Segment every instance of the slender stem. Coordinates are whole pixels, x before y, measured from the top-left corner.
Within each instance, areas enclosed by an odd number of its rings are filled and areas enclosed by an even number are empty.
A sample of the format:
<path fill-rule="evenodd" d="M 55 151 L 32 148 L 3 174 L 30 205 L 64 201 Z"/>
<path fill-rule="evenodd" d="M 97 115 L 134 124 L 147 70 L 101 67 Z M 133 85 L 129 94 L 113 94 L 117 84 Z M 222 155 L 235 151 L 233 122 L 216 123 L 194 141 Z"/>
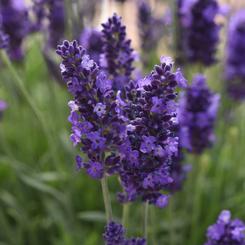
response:
<path fill-rule="evenodd" d="M 111 202 L 110 198 L 109 191 L 107 183 L 107 178 L 105 177 L 104 176 L 101 180 L 102 189 L 104 202 L 105 209 L 107 222 L 110 222 L 108 221 L 112 220 L 112 213 Z"/>
<path fill-rule="evenodd" d="M 123 210 L 122 221 L 122 225 L 125 227 L 127 227 L 128 223 L 129 212 L 130 210 L 130 205 L 129 203 L 125 203 L 123 206 Z"/>
<path fill-rule="evenodd" d="M 144 237 L 147 241 L 148 233 L 148 220 L 149 208 L 149 204 L 147 200 L 144 206 Z"/>

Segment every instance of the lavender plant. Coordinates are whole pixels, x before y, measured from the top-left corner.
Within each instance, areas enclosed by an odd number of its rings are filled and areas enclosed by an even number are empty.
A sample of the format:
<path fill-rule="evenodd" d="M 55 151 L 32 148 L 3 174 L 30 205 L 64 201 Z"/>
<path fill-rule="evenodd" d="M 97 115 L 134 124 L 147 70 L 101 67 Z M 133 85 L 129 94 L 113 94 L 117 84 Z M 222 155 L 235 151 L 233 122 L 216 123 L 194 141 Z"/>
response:
<path fill-rule="evenodd" d="M 141 42 L 141 49 L 143 61 L 144 65 L 147 66 L 149 62 L 150 57 L 149 53 L 150 53 L 154 52 L 156 48 L 158 43 L 163 35 L 165 22 L 164 24 L 164 18 L 158 18 L 153 15 L 151 8 L 148 2 L 148 1 L 143 0 L 139 0 L 138 2 L 137 0 L 138 8 L 138 26 Z"/>
<path fill-rule="evenodd" d="M 177 13 L 179 20 L 181 36 L 184 39 L 178 39 L 183 43 L 177 47 L 182 49 L 181 52 L 186 60 L 192 63 L 200 63 L 206 66 L 208 66 L 216 62 L 215 55 L 219 38 L 219 34 L 220 26 L 215 22 L 215 18 L 219 12 L 219 8 L 218 4 L 216 0 L 177 0 L 177 6 L 178 8 Z"/>
<path fill-rule="evenodd" d="M 34 1 L 33 8 L 36 18 L 36 22 L 33 28 L 34 29 L 39 30 L 43 30 L 43 28 L 46 32 L 46 28 L 44 25 L 44 20 L 48 20 L 49 21 L 48 30 L 47 28 L 48 36 L 48 41 L 47 45 L 52 48 L 56 48 L 56 47 L 64 36 L 65 30 L 65 4 L 64 0 L 32 0 Z"/>
<path fill-rule="evenodd" d="M 100 60 L 100 56 L 102 53 L 103 43 L 104 45 L 102 38 L 102 33 L 99 31 L 95 29 L 89 28 L 85 28 L 82 32 L 79 39 L 80 44 L 85 48 L 92 59 L 98 64 L 99 64 Z"/>
<path fill-rule="evenodd" d="M 245 225 L 241 220 L 237 219 L 231 219 L 231 215 L 230 211 L 226 210 L 225 210 L 220 213 L 220 214 L 216 223 L 210 226 L 209 227 L 207 231 L 207 242 L 203 245 L 244 245 L 245 243 Z"/>
<path fill-rule="evenodd" d="M 1 14 L 3 32 L 7 34 L 9 37 L 9 46 L 8 53 L 11 59 L 17 61 L 22 60 L 24 56 L 24 53 L 22 45 L 24 39 L 28 33 L 29 32 L 30 24 L 28 17 L 28 13 L 23 0 L 2 0 L 0 3 L 0 16 Z"/>
<path fill-rule="evenodd" d="M 179 116 L 180 126 L 181 124 L 180 133 L 181 146 L 193 153 L 198 154 L 202 153 L 206 148 L 211 146 L 215 140 L 215 136 L 213 130 L 217 112 L 219 101 L 219 95 L 212 92 L 208 87 L 206 83 L 206 79 L 203 75 L 199 74 L 193 78 L 193 83 L 188 87 L 186 91 L 182 96 L 180 100 Z"/>
<path fill-rule="evenodd" d="M 100 62 L 100 66 L 103 67 L 112 82 L 113 89 L 121 89 L 128 83 L 131 78 L 132 72 L 135 69 L 132 65 L 135 58 L 133 51 L 131 47 L 131 40 L 126 38 L 126 28 L 121 22 L 121 18 L 114 13 L 113 17 L 109 18 L 107 22 L 101 25 L 103 28 L 102 33 L 103 51 Z"/>
<path fill-rule="evenodd" d="M 146 245 L 146 239 L 142 238 L 133 238 L 127 239 L 125 236 L 126 231 L 124 227 L 120 224 L 113 221 L 112 221 L 105 227 L 105 231 L 103 235 L 106 245 Z"/>
<path fill-rule="evenodd" d="M 161 193 L 173 180 L 170 174 L 170 170 L 173 158 L 178 155 L 178 138 L 176 133 L 177 123 L 176 114 L 177 116 L 177 105 L 175 101 L 177 95 L 176 88 L 183 83 L 182 77 L 181 78 L 173 70 L 173 61 L 168 57 L 161 57 L 161 65 L 157 65 L 150 75 L 139 81 L 135 85 L 132 81 L 126 88 L 126 98 L 123 102 L 119 97 L 118 100 L 120 117 L 127 122 L 127 132 L 125 140 L 120 149 L 122 160 L 120 174 L 121 182 L 125 192 L 119 195 L 120 201 L 132 201 L 139 197 L 144 201 L 155 205 L 161 208 L 167 206 L 169 195 Z"/>
<path fill-rule="evenodd" d="M 245 98 L 245 61 L 244 57 L 245 47 L 245 10 L 239 10 L 231 19 L 229 25 L 227 40 L 227 52 L 226 56 L 225 72 L 226 86 L 229 93 L 232 97 L 237 100 Z"/>

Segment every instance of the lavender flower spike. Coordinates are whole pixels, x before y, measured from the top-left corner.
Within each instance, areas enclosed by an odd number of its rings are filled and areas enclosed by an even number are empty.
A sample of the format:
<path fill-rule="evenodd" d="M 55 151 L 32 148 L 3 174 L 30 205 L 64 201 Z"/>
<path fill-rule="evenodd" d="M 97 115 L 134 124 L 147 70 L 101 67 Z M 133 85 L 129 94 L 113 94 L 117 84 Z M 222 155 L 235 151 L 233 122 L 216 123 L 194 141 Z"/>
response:
<path fill-rule="evenodd" d="M 71 113 L 69 119 L 72 125 L 72 129 L 71 140 L 75 146 L 78 146 L 81 151 L 86 154 L 86 159 L 83 159 L 79 156 L 76 157 L 77 169 L 84 168 L 89 176 L 95 179 L 100 179 L 106 174 L 111 174 L 118 171 L 119 163 L 119 157 L 116 150 L 120 140 L 118 131 L 119 127 L 117 123 L 116 105 L 114 101 L 114 94 L 111 90 L 111 81 L 107 79 L 106 75 L 99 68 L 97 64 L 93 61 L 82 47 L 78 45 L 77 41 L 70 42 L 64 41 L 62 45 L 58 46 L 57 53 L 62 58 L 61 71 L 63 79 L 67 84 L 69 92 L 73 95 L 74 100 L 70 101 L 69 105 Z"/>
<path fill-rule="evenodd" d="M 179 115 L 180 131 L 180 136 L 181 146 L 186 149 L 193 153 L 198 154 L 202 153 L 205 149 L 213 144 L 215 138 L 213 130 L 217 112 L 219 101 L 219 95 L 212 92 L 208 87 L 206 83 L 206 79 L 203 75 L 199 74 L 193 78 L 193 82 L 191 86 L 189 86 L 184 94 L 182 94 L 180 101 Z"/>
<path fill-rule="evenodd" d="M 219 33 L 220 27 L 215 21 L 215 17 L 219 12 L 219 8 L 218 4 L 216 0 L 178 0 L 178 15 L 180 19 L 179 23 L 182 30 L 180 30 L 183 40 L 182 51 L 185 57 L 189 62 L 193 62 L 200 63 L 207 66 L 213 64 L 216 60 L 215 55 L 217 46 L 219 39 Z"/>
<path fill-rule="evenodd" d="M 244 56 L 245 50 L 245 9 L 238 11 L 234 16 L 233 15 L 230 21 L 228 35 L 227 50 L 227 54 L 225 70 L 225 76 L 227 89 L 231 96 L 235 99 L 245 99 L 245 60 Z"/>
<path fill-rule="evenodd" d="M 160 192 L 167 189 L 169 184 L 173 182 L 170 172 L 171 166 L 173 159 L 178 153 L 177 120 L 177 105 L 175 101 L 177 94 L 176 89 L 179 83 L 180 74 L 174 73 L 172 59 L 168 57 L 161 57 L 161 64 L 156 66 L 151 74 L 135 85 L 132 81 L 126 88 L 126 97 L 121 105 L 121 114 L 126 118 L 127 128 L 126 137 L 120 148 L 122 162 L 120 172 L 121 182 L 125 192 L 118 195 L 121 201 L 134 201 L 136 197 L 155 205 L 160 208 L 164 208 L 168 203 L 169 195 Z"/>
<path fill-rule="evenodd" d="M 113 221 L 111 221 L 106 227 L 103 236 L 106 243 L 106 245 L 146 245 L 146 240 L 143 238 L 133 238 L 127 239 L 125 236 L 126 231 L 124 227 L 120 224 Z"/>
<path fill-rule="evenodd" d="M 2 118 L 3 114 L 3 112 L 7 109 L 8 105 L 5 101 L 1 100 L 0 101 L 0 120 Z"/>
<path fill-rule="evenodd" d="M 29 24 L 28 14 L 27 10 L 24 4 L 23 0 L 2 0 L 0 4 L 0 14 L 2 17 L 2 24 L 3 32 L 7 34 L 9 37 L 9 48 L 8 53 L 11 59 L 14 60 L 21 60 L 24 56 L 24 52 L 22 48 L 23 39 L 25 38 L 29 31 L 30 23 Z"/>
<path fill-rule="evenodd" d="M 103 29 L 102 31 L 103 51 L 100 64 L 105 70 L 108 73 L 109 77 L 113 82 L 113 88 L 120 89 L 124 87 L 129 81 L 131 77 L 132 72 L 134 69 L 132 65 L 135 58 L 133 54 L 133 50 L 131 47 L 131 40 L 126 39 L 126 28 L 121 22 L 121 18 L 114 14 L 113 17 L 109 18 L 107 22 L 102 25 Z"/>
<path fill-rule="evenodd" d="M 241 220 L 237 219 L 232 220 L 230 211 L 226 210 L 225 210 L 223 211 L 222 211 L 218 218 L 217 222 L 209 227 L 207 231 L 207 242 L 203 245 L 245 245 L 245 225 Z"/>

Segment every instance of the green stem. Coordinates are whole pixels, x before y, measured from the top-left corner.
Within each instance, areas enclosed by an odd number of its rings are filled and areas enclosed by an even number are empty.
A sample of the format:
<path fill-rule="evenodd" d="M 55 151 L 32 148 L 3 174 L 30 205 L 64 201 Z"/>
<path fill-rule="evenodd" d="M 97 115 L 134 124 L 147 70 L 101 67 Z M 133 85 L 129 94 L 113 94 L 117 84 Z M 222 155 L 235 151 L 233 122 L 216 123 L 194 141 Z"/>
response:
<path fill-rule="evenodd" d="M 5 51 L 1 52 L 1 57 L 3 61 L 3 62 L 7 67 L 9 71 L 13 77 L 17 87 L 18 87 L 23 96 L 39 122 L 43 131 L 43 132 L 47 139 L 50 147 L 50 149 L 52 152 L 52 156 L 55 163 L 58 162 L 56 155 L 57 156 L 56 152 L 54 148 L 54 144 L 51 136 L 46 126 L 45 121 L 44 121 L 41 113 L 37 107 L 36 106 L 33 100 L 31 100 L 31 97 L 26 89 L 22 80 L 14 67 L 9 59 Z"/>
<path fill-rule="evenodd" d="M 147 200 L 144 205 L 144 237 L 147 241 L 148 233 L 148 222 L 149 208 L 149 204 Z"/>
<path fill-rule="evenodd" d="M 128 223 L 129 212 L 130 210 L 130 205 L 129 203 L 125 203 L 123 206 L 123 210 L 122 221 L 122 225 L 125 227 L 127 227 Z"/>
<path fill-rule="evenodd" d="M 111 202 L 110 198 L 109 191 L 107 183 L 107 179 L 108 178 L 104 177 L 101 179 L 101 183 L 103 195 L 105 209 L 107 222 L 111 221 L 112 219 L 112 213 Z"/>

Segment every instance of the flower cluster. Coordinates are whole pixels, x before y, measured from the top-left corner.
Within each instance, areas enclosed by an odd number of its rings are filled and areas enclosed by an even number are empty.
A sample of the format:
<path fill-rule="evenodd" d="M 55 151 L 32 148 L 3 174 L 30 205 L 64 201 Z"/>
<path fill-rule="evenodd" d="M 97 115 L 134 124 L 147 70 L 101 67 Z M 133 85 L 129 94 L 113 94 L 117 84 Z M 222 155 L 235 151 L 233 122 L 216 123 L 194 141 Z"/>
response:
<path fill-rule="evenodd" d="M 23 40 L 26 36 L 28 34 L 30 25 L 28 17 L 28 13 L 23 1 L 21 0 L 2 0 L 0 3 L 0 14 L 2 17 L 2 24 L 3 32 L 7 34 L 9 37 L 8 53 L 11 59 L 14 60 L 20 60 L 23 58 L 24 54 L 22 47 L 22 44 Z"/>
<path fill-rule="evenodd" d="M 151 52 L 155 49 L 160 38 L 162 37 L 163 33 L 164 22 L 164 18 L 158 18 L 154 17 L 150 6 L 148 2 L 148 1 L 143 0 L 139 0 L 138 3 L 138 25 L 140 34 L 141 42 L 141 48 L 143 52 Z"/>
<path fill-rule="evenodd" d="M 102 48 L 103 44 L 102 40 L 102 36 L 101 32 L 96 30 L 96 29 L 85 28 L 81 34 L 79 40 L 81 45 L 85 48 L 92 59 L 98 64 L 99 64 L 100 58 L 100 56 L 102 52 Z"/>
<path fill-rule="evenodd" d="M 7 108 L 8 106 L 6 102 L 2 100 L 0 100 L 0 120 L 2 117 L 3 113 Z"/>
<path fill-rule="evenodd" d="M 114 14 L 113 17 L 109 18 L 107 23 L 102 24 L 103 30 L 102 29 L 103 52 L 101 56 L 101 60 L 100 64 L 105 70 L 108 73 L 109 77 L 113 82 L 113 89 L 120 89 L 126 85 L 130 79 L 132 72 L 134 68 L 133 68 L 132 64 L 135 58 L 133 54 L 133 51 L 130 45 L 131 41 L 126 38 L 126 28 L 121 22 L 121 18 Z"/>
<path fill-rule="evenodd" d="M 65 30 L 65 4 L 64 0 L 34 0 L 34 3 L 33 10 L 35 14 L 37 23 L 35 25 L 34 29 L 38 30 L 43 28 L 43 21 L 48 18 L 49 23 L 48 30 L 49 34 L 48 35 L 48 45 L 53 48 L 57 48 L 56 47 L 62 38 L 63 38 Z"/>
<path fill-rule="evenodd" d="M 180 131 L 180 139 L 182 147 L 183 147 L 196 154 L 202 153 L 207 147 L 211 146 L 214 141 L 215 136 L 214 135 L 213 129 L 216 117 L 219 101 L 219 96 L 211 91 L 206 84 L 206 80 L 204 76 L 199 74 L 193 78 L 193 82 L 191 86 L 189 86 L 184 94 L 182 94 L 180 101 L 179 113 Z"/>
<path fill-rule="evenodd" d="M 125 231 L 124 227 L 120 224 L 113 221 L 111 221 L 106 227 L 103 236 L 106 243 L 106 245 L 146 245 L 146 240 L 143 238 L 131 238 L 129 239 L 125 238 Z"/>
<path fill-rule="evenodd" d="M 184 54 L 186 59 L 191 62 L 198 62 L 208 66 L 212 64 L 216 61 L 215 54 L 217 46 L 219 39 L 219 34 L 220 26 L 215 22 L 215 18 L 219 11 L 219 7 L 216 0 L 179 0 L 178 5 L 179 8 L 178 13 L 180 20 L 181 28 L 184 28 L 181 32 L 183 36 L 183 43 L 182 47 L 184 50 Z"/>
<path fill-rule="evenodd" d="M 111 174 L 118 170 L 119 158 L 116 154 L 115 148 L 120 140 L 120 127 L 117 122 L 116 105 L 114 101 L 114 94 L 111 90 L 112 82 L 108 80 L 104 72 L 100 70 L 98 66 L 86 53 L 84 49 L 75 41 L 72 42 L 64 41 L 62 45 L 58 46 L 57 54 L 61 56 L 63 60 L 61 66 L 62 75 L 67 84 L 69 92 L 74 96 L 74 100 L 69 102 L 71 112 L 69 119 L 72 125 L 72 132 L 71 139 L 74 145 L 78 145 L 83 152 L 87 154 L 87 159 L 86 163 L 79 155 L 76 159 L 78 168 L 85 168 L 88 174 L 95 179 L 99 179 L 103 177 L 105 173 Z"/>
<path fill-rule="evenodd" d="M 178 152 L 178 138 L 176 134 L 177 126 L 177 122 L 176 115 L 177 113 L 175 100 L 177 95 L 176 88 L 179 85 L 185 85 L 185 80 L 178 69 L 177 73 L 173 73 L 173 61 L 168 57 L 161 57 L 161 65 L 157 65 L 150 75 L 141 80 L 136 83 L 132 82 L 127 86 L 124 100 L 118 98 L 119 110 L 120 117 L 127 122 L 125 139 L 120 147 L 121 159 L 120 177 L 124 192 L 119 195 L 120 201 L 133 201 L 138 197 L 161 208 L 167 205 L 169 196 L 161 193 L 162 190 L 166 190 L 167 186 L 173 181 L 170 174 L 170 169 L 173 157 L 177 156 Z"/>
<path fill-rule="evenodd" d="M 244 57 L 245 47 L 245 10 L 241 10 L 232 17 L 230 21 L 228 34 L 227 53 L 227 57 L 225 71 L 225 77 L 227 81 L 227 86 L 229 94 L 235 99 L 245 99 L 245 61 Z"/>
<path fill-rule="evenodd" d="M 244 245 L 245 243 L 245 225 L 241 220 L 237 219 L 232 220 L 230 211 L 226 210 L 225 210 L 223 211 L 222 211 L 218 218 L 217 222 L 213 225 L 210 226 L 207 231 L 207 241 L 204 245 Z"/>
<path fill-rule="evenodd" d="M 9 39 L 8 35 L 4 33 L 2 29 L 3 29 L 2 26 L 2 19 L 0 14 L 0 49 L 6 49 L 8 47 Z"/>

